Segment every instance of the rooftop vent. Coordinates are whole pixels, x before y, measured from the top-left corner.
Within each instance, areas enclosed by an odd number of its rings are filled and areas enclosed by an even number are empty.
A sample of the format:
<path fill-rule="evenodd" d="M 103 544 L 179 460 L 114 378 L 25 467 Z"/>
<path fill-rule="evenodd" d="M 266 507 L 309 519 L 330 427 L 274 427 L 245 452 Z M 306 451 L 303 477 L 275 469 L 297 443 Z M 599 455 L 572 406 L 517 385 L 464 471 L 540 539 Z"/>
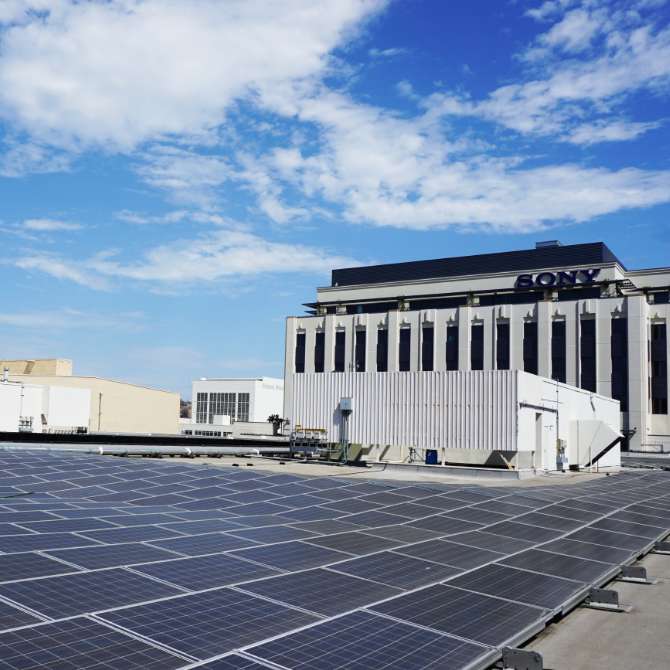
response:
<path fill-rule="evenodd" d="M 550 240 L 546 241 L 536 242 L 535 248 L 538 249 L 557 247 L 561 247 L 561 242 L 557 240 Z"/>

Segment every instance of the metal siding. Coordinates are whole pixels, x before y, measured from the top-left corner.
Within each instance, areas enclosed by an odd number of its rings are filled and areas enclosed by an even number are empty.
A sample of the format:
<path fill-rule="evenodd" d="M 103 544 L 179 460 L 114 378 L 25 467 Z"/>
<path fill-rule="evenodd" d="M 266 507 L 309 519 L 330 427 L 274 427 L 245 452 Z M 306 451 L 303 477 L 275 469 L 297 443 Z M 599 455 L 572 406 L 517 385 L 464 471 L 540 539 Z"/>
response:
<path fill-rule="evenodd" d="M 340 414 L 337 410 L 341 397 L 354 397 L 354 410 L 350 420 L 350 439 L 353 443 L 408 446 L 420 448 L 453 448 L 516 451 L 517 371 L 488 371 L 460 372 L 426 372 L 303 374 L 295 375 L 290 404 L 292 408 L 288 417 L 292 423 L 311 428 L 326 428 L 330 442 L 340 439 Z"/>

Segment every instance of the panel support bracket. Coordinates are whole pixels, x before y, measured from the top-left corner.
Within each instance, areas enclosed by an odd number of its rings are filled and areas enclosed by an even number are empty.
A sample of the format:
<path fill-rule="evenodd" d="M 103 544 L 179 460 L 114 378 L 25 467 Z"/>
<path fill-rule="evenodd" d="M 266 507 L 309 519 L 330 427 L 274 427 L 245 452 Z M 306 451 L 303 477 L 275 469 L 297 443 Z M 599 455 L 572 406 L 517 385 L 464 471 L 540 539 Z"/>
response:
<path fill-rule="evenodd" d="M 670 555 L 670 541 L 660 541 L 655 544 L 654 550 L 653 548 L 653 553 L 658 554 L 666 555 Z"/>
<path fill-rule="evenodd" d="M 538 653 L 533 651 L 507 647 L 503 649 L 502 666 L 500 667 L 504 670 L 544 670 L 543 657 Z"/>
<path fill-rule="evenodd" d="M 589 608 L 613 612 L 617 612 L 621 613 L 630 612 L 632 608 L 628 606 L 623 606 L 619 601 L 619 595 L 616 590 L 592 588 L 586 601 L 584 606 Z"/>
<path fill-rule="evenodd" d="M 657 583 L 659 581 L 654 579 L 649 579 L 646 568 L 642 566 L 623 566 L 617 581 L 632 583 L 652 585 Z"/>

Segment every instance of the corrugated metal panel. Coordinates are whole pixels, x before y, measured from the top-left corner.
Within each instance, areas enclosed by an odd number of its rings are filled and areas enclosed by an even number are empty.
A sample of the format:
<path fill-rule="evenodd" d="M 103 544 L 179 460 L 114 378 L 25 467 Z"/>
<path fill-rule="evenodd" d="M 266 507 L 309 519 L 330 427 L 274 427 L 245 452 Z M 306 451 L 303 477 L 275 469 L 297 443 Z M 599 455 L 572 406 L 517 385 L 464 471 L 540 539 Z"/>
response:
<path fill-rule="evenodd" d="M 331 441 L 340 440 L 341 417 L 338 407 L 341 397 L 354 398 L 354 410 L 350 420 L 349 440 L 353 443 L 410 446 L 420 448 L 453 448 L 516 451 L 516 436 L 518 372 L 514 371 L 478 371 L 474 372 L 412 372 L 380 373 L 302 374 L 293 376 L 293 390 L 287 404 L 288 417 L 294 425 L 312 428 L 325 428 Z"/>

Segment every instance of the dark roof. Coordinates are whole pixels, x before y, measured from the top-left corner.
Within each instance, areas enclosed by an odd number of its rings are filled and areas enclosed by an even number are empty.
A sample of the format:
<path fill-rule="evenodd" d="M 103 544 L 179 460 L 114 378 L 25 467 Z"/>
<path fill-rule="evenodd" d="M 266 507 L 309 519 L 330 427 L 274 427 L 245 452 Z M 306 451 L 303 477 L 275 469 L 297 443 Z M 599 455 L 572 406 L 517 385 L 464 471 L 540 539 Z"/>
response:
<path fill-rule="evenodd" d="M 602 242 L 561 246 L 546 247 L 535 249 L 418 261 L 339 269 L 332 271 L 332 286 L 342 286 L 460 276 L 465 275 L 488 274 L 509 271 L 517 271 L 522 272 L 545 268 L 556 268 L 606 264 L 615 262 L 625 269 L 623 265 L 608 247 Z"/>

